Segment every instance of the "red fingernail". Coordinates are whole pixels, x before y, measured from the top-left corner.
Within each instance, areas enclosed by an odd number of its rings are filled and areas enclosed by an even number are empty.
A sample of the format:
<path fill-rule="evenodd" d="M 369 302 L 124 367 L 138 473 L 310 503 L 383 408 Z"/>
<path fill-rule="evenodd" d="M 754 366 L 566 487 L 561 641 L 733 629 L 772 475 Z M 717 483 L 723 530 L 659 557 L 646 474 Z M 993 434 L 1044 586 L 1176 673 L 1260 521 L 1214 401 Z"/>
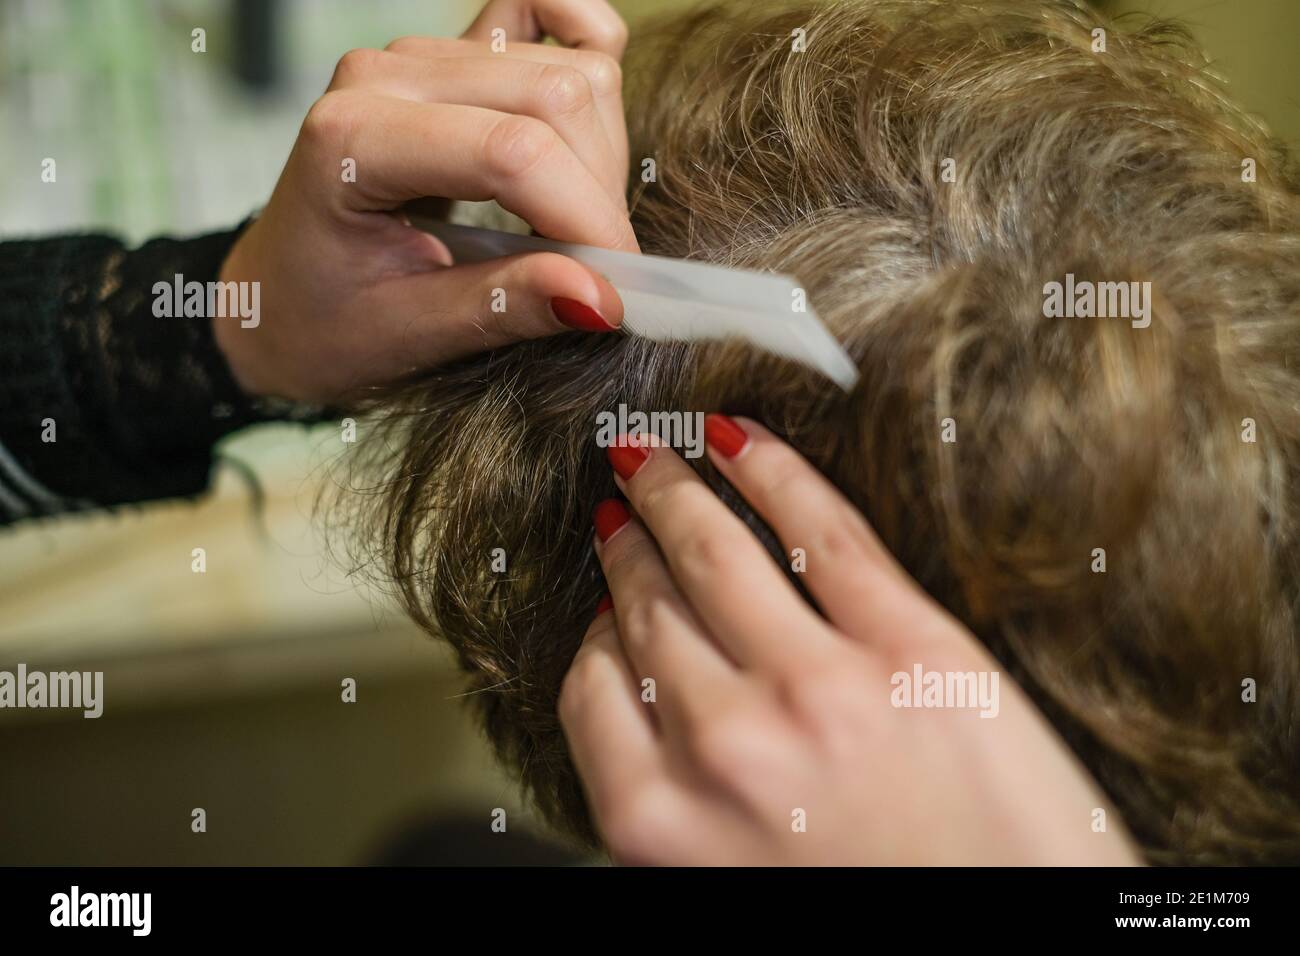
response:
<path fill-rule="evenodd" d="M 650 457 L 650 450 L 636 443 L 636 436 L 621 436 L 617 444 L 607 448 L 607 456 L 614 469 L 621 478 L 626 481 L 631 479 Z"/>
<path fill-rule="evenodd" d="M 747 434 L 734 420 L 722 414 L 715 413 L 705 416 L 705 435 L 707 443 L 726 458 L 734 458 L 745 448 L 749 440 Z"/>
<path fill-rule="evenodd" d="M 561 323 L 573 329 L 589 332 L 604 332 L 615 331 L 616 327 L 605 320 L 598 311 L 583 303 L 569 298 L 555 297 L 550 300 L 552 311 Z"/>
<path fill-rule="evenodd" d="M 593 521 L 597 535 L 602 543 L 607 542 L 613 535 L 627 524 L 631 516 L 626 506 L 620 501 L 616 499 L 607 499 L 597 506 L 594 513 Z"/>
<path fill-rule="evenodd" d="M 612 596 L 607 592 L 599 602 L 596 609 L 594 617 L 598 617 L 605 612 L 613 608 L 613 603 Z"/>

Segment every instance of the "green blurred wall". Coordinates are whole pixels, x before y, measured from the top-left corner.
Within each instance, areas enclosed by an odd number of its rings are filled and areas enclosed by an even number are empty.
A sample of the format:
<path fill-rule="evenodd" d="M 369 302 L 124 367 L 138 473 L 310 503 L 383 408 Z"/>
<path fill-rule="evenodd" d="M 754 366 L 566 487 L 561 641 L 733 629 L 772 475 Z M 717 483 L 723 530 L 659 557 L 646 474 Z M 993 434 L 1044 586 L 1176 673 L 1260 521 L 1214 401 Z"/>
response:
<path fill-rule="evenodd" d="M 1106 10 L 1124 13 L 1138 11 L 1185 21 L 1212 60 L 1217 71 L 1228 80 L 1234 99 L 1264 120 L 1275 134 L 1297 148 L 1300 140 L 1300 0 L 1114 0 L 1102 5 Z"/>

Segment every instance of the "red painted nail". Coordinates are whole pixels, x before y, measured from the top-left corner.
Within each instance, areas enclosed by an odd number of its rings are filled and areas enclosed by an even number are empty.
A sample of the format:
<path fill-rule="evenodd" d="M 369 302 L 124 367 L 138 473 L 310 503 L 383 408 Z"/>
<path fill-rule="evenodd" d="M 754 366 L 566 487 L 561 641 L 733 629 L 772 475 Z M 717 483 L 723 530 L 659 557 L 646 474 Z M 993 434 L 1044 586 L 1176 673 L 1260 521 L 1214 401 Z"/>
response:
<path fill-rule="evenodd" d="M 593 521 L 597 535 L 602 543 L 607 542 L 613 535 L 627 524 L 631 516 L 626 506 L 620 501 L 616 499 L 607 499 L 597 506 L 594 513 Z"/>
<path fill-rule="evenodd" d="M 726 458 L 734 458 L 745 448 L 749 440 L 745 432 L 734 420 L 722 414 L 715 413 L 705 416 L 705 435 L 707 443 Z"/>
<path fill-rule="evenodd" d="M 573 329 L 589 332 L 606 332 L 613 331 L 617 328 L 605 320 L 598 311 L 579 301 L 561 297 L 555 297 L 550 300 L 552 311 L 561 323 Z"/>
<path fill-rule="evenodd" d="M 622 436 L 617 444 L 607 448 L 607 455 L 611 464 L 620 477 L 626 481 L 631 479 L 650 457 L 650 450 L 636 443 L 636 436 Z"/>
<path fill-rule="evenodd" d="M 602 598 L 598 604 L 594 616 L 597 617 L 609 610 L 613 608 L 613 603 L 612 596 L 607 592 Z"/>

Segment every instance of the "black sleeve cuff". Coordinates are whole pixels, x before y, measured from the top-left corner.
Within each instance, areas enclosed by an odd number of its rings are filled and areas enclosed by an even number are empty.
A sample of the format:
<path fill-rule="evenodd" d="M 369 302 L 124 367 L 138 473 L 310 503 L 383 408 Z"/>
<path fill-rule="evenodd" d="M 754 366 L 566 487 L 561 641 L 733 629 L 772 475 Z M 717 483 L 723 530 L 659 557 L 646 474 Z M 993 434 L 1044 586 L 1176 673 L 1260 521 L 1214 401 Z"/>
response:
<path fill-rule="evenodd" d="M 156 239 L 131 252 L 111 237 L 90 235 L 0 243 L 0 518 L 17 503 L 27 506 L 29 516 L 92 504 L 109 505 L 197 494 L 207 487 L 213 444 L 226 433 L 267 417 L 238 388 L 204 318 L 157 318 L 153 309 L 155 282 L 216 280 L 222 263 L 239 229 L 187 240 Z"/>

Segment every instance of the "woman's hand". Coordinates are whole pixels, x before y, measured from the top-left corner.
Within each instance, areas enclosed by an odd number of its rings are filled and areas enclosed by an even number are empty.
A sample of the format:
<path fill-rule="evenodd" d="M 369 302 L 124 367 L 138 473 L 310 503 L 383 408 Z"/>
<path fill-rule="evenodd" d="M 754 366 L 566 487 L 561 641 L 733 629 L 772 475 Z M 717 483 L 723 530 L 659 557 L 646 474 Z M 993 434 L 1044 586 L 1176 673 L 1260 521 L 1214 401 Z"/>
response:
<path fill-rule="evenodd" d="M 626 211 L 627 146 L 618 62 L 627 36 L 623 22 L 603 0 L 493 0 L 460 40 L 412 37 L 394 41 L 384 50 L 353 50 L 340 60 L 328 90 L 311 108 L 269 204 L 233 247 L 221 272 L 221 281 L 260 282 L 260 323 L 245 329 L 238 320 L 214 319 L 215 335 L 240 385 L 251 393 L 326 403 L 427 366 L 522 339 L 569 330 L 609 331 L 622 321 L 622 304 L 610 283 L 572 259 L 540 252 L 453 267 L 443 243 L 408 224 L 404 205 L 424 199 L 495 200 L 549 238 L 631 251 L 638 249 Z M 492 52 L 495 29 L 504 29 L 505 51 Z M 537 44 L 545 34 L 573 48 Z"/>
<path fill-rule="evenodd" d="M 599 611 L 563 685 L 559 713 L 598 827 L 617 861 L 659 864 L 1131 864 L 1138 861 L 1129 837 L 1108 800 L 1022 691 L 998 669 L 998 662 L 899 567 L 860 514 L 798 454 L 755 422 L 709 415 L 705 429 L 713 462 L 778 535 L 787 553 L 799 548 L 806 557 L 805 583 L 826 617 L 807 605 L 753 535 L 675 453 L 662 446 L 610 448 L 610 457 L 636 517 L 619 501 L 604 502 L 596 513 L 596 548 L 611 591 L 614 612 Z M 954 683 L 926 699 L 924 676 L 910 700 L 946 706 L 906 707 L 903 690 L 919 671 Z M 955 697 L 956 675 L 968 675 L 966 700 Z"/>

